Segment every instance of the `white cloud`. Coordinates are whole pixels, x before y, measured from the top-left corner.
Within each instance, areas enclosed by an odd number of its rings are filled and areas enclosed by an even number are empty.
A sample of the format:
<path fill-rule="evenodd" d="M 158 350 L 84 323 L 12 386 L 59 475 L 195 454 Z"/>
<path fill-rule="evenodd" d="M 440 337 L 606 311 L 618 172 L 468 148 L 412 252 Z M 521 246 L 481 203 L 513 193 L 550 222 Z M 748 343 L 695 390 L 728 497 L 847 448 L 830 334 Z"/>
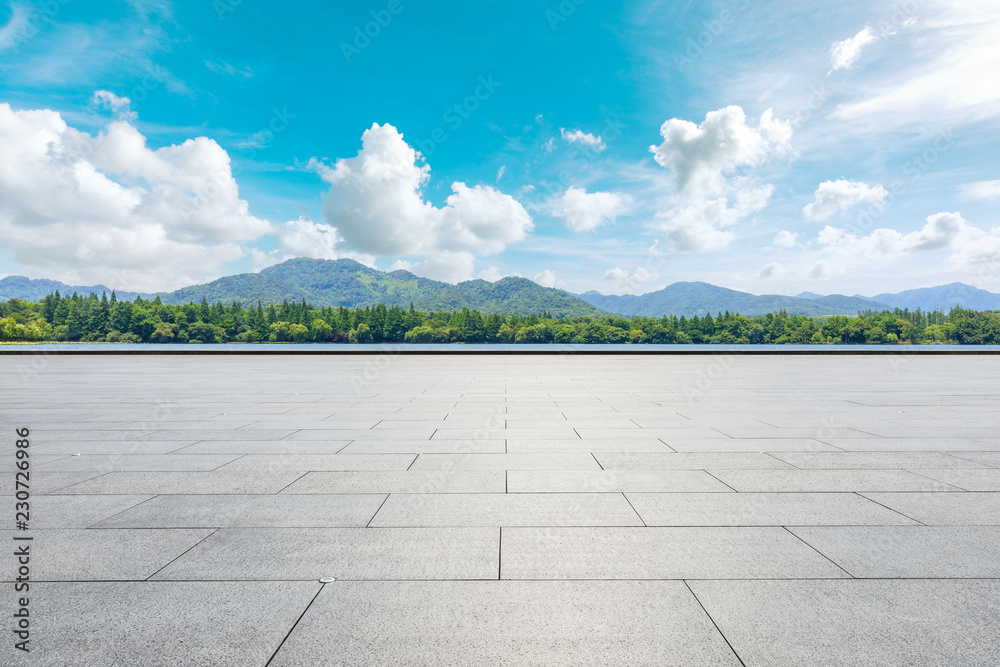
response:
<path fill-rule="evenodd" d="M 798 246 L 798 234 L 787 231 L 781 231 L 773 238 L 773 243 L 776 247 L 789 249 Z"/>
<path fill-rule="evenodd" d="M 1000 71 L 1000 5 L 992 0 L 964 0 L 959 8 L 952 0 L 922 0 L 919 4 L 921 14 L 920 29 L 915 31 L 909 42 L 901 45 L 892 62 L 858 87 L 858 96 L 838 107 L 833 116 L 849 120 L 865 122 L 871 131 L 882 134 L 899 126 L 929 127 L 1000 117 L 1000 86 L 986 73 Z"/>
<path fill-rule="evenodd" d="M 989 236 L 987 232 L 972 226 L 958 213 L 939 213 L 928 217 L 924 228 L 905 235 L 893 229 L 876 229 L 866 236 L 853 235 L 842 229 L 826 226 L 819 234 L 817 239 L 820 245 L 854 257 L 875 258 L 894 255 L 907 255 L 915 253 L 952 248 L 960 253 L 952 257 L 958 262 L 964 256 L 974 255 L 974 247 Z"/>
<path fill-rule="evenodd" d="M 831 49 L 831 72 L 852 67 L 860 57 L 864 47 L 876 41 L 879 37 L 872 31 L 871 26 L 867 26 L 854 36 L 848 39 L 834 43 Z"/>
<path fill-rule="evenodd" d="M 475 262 L 475 257 L 472 253 L 463 251 L 455 252 L 443 250 L 432 253 L 428 259 L 414 264 L 400 259 L 390 267 L 390 271 L 402 269 L 425 278 L 454 284 L 472 279 Z"/>
<path fill-rule="evenodd" d="M 975 199 L 979 200 L 1000 198 L 1000 180 L 984 181 L 968 184 L 961 186 L 960 191 L 961 196 L 968 199 Z"/>
<path fill-rule="evenodd" d="M 726 189 L 726 177 L 742 167 L 759 166 L 771 157 L 789 150 L 792 131 L 790 123 L 775 120 L 770 109 L 764 112 L 756 129 L 748 125 L 744 111 L 737 105 L 710 112 L 701 124 L 675 118 L 664 122 L 660 131 L 664 140 L 661 145 L 650 147 L 656 162 L 674 172 L 678 191 L 685 195 L 718 195 Z"/>
<path fill-rule="evenodd" d="M 506 171 L 506 167 L 507 166 L 503 165 L 498 169 L 496 176 L 496 182 L 499 182 L 503 177 Z"/>
<path fill-rule="evenodd" d="M 804 207 L 803 212 L 808 219 L 819 221 L 825 220 L 837 213 L 845 211 L 858 204 L 865 203 L 881 203 L 888 195 L 888 191 L 880 185 L 870 186 L 866 183 L 843 180 L 822 182 L 815 192 L 815 198 L 813 202 Z"/>
<path fill-rule="evenodd" d="M 243 78 L 252 78 L 255 73 L 250 67 L 246 67 L 238 69 L 229 63 L 224 61 L 219 62 L 206 60 L 204 62 L 209 70 L 215 73 L 230 76 L 237 75 Z"/>
<path fill-rule="evenodd" d="M 551 270 L 546 269 L 534 276 L 532 280 L 539 285 L 543 287 L 551 288 L 555 287 L 556 278 L 555 273 Z"/>
<path fill-rule="evenodd" d="M 600 192 L 588 193 L 583 189 L 570 186 L 563 194 L 551 199 L 547 208 L 549 213 L 563 220 L 567 228 L 577 231 L 590 231 L 607 222 L 613 222 L 616 217 L 627 211 L 628 199 L 620 194 L 609 192 Z"/>
<path fill-rule="evenodd" d="M 771 185 L 758 186 L 753 176 L 737 173 L 746 168 L 757 167 L 773 157 L 790 152 L 791 123 L 775 120 L 771 110 L 765 111 L 756 128 L 748 125 L 743 110 L 737 106 L 730 106 L 707 114 L 701 125 L 675 118 L 667 121 L 660 127 L 664 143 L 650 148 L 657 163 L 673 171 L 677 192 L 672 207 L 656 215 L 667 235 L 668 246 L 674 251 L 695 252 L 721 249 L 728 245 L 734 237 L 732 229 L 741 221 L 766 207 L 773 190 Z"/>
<path fill-rule="evenodd" d="M 681 252 L 701 252 L 719 250 L 729 245 L 734 236 L 733 229 L 737 223 L 765 208 L 773 191 L 773 186 L 768 185 L 755 189 L 745 189 L 735 193 L 735 201 L 731 207 L 729 198 L 724 197 L 700 200 L 687 204 L 683 204 L 656 216 L 665 232 L 668 245 L 671 249 Z"/>
<path fill-rule="evenodd" d="M 202 137 L 154 150 L 146 146 L 146 138 L 130 123 L 116 120 L 95 137 L 68 126 L 59 113 L 49 110 L 13 111 L 9 105 L 0 102 L 0 237 L 19 269 L 73 283 L 115 282 L 124 289 L 143 290 L 169 289 L 217 276 L 225 264 L 247 255 L 242 242 L 255 240 L 272 231 L 271 224 L 250 214 L 231 171 L 229 155 L 215 141 Z"/>
<path fill-rule="evenodd" d="M 564 127 L 560 129 L 562 138 L 569 143 L 579 143 L 598 152 L 602 151 L 606 148 L 606 144 L 602 140 L 601 136 L 595 136 L 590 133 L 586 133 L 580 130 L 567 131 Z"/>
<path fill-rule="evenodd" d="M 348 246 L 360 252 L 388 256 L 436 255 L 443 258 L 448 253 L 465 258 L 463 254 L 490 255 L 503 251 L 507 245 L 524 239 L 533 226 L 531 218 L 518 201 L 487 185 L 470 187 L 459 181 L 452 185 L 453 194 L 447 198 L 445 207 L 439 208 L 424 200 L 422 192 L 430 177 L 430 166 L 419 162 L 417 152 L 407 144 L 393 126 L 375 124 L 362 135 L 362 148 L 356 157 L 338 160 L 333 167 L 314 161 L 310 163 L 331 186 L 324 199 L 323 213 L 327 223 L 336 228 Z M 433 257 L 426 266 L 435 264 Z"/>
<path fill-rule="evenodd" d="M 505 277 L 496 266 L 490 266 L 480 271 L 477 277 L 488 282 L 495 282 Z"/>
<path fill-rule="evenodd" d="M 614 293 L 641 293 L 648 284 L 655 280 L 660 276 L 657 272 L 648 270 L 644 267 L 640 266 L 634 272 L 629 272 L 619 267 L 616 267 L 605 272 L 604 279 L 614 283 Z"/>

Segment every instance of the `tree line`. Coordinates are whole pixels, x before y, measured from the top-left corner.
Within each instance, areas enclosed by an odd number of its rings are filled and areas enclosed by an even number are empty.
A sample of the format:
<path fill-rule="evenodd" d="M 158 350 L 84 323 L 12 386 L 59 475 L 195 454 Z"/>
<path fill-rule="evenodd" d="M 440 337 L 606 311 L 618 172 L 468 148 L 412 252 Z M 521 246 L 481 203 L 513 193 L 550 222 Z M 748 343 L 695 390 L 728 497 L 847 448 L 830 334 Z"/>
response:
<path fill-rule="evenodd" d="M 314 307 L 304 301 L 246 308 L 238 303 L 210 305 L 203 297 L 201 304 L 167 305 L 156 299 L 117 300 L 116 294 L 62 295 L 56 292 L 35 303 L 14 299 L 0 303 L 0 341 L 159 343 L 291 342 L 296 343 L 537 343 L 766 344 L 921 344 L 925 343 L 1000 344 L 1000 312 L 953 308 L 949 313 L 900 310 L 861 313 L 855 316 L 793 316 L 784 311 L 751 317 L 728 312 L 701 316 L 627 317 L 618 316 L 556 318 L 545 312 L 537 315 L 483 314 L 475 310 L 429 312 L 379 305 L 362 308 Z"/>

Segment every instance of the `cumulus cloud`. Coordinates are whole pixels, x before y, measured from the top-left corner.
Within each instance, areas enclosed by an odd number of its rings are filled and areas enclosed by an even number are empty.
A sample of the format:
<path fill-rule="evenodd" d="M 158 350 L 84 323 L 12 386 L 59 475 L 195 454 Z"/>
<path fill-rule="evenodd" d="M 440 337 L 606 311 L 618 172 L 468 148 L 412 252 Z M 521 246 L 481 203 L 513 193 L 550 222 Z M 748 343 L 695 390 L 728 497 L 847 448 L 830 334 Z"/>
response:
<path fill-rule="evenodd" d="M 781 231 L 774 237 L 773 241 L 774 245 L 779 248 L 785 248 L 787 249 L 796 247 L 798 244 L 798 234 L 787 231 Z"/>
<path fill-rule="evenodd" d="M 415 263 L 399 260 L 390 267 L 390 271 L 405 270 L 422 277 L 454 284 L 472 279 L 475 262 L 475 257 L 472 253 L 463 251 L 454 252 L 445 250 L 433 252 L 428 259 Z"/>
<path fill-rule="evenodd" d="M 716 195 L 726 190 L 726 177 L 742 167 L 759 166 L 772 156 L 789 150 L 792 131 L 790 123 L 775 120 L 771 109 L 764 112 L 757 128 L 748 125 L 744 111 L 737 105 L 708 113 L 700 125 L 677 118 L 666 121 L 661 128 L 662 144 L 650 147 L 656 162 L 674 173 L 679 193 L 689 195 Z"/>
<path fill-rule="evenodd" d="M 668 212 L 657 216 L 665 232 L 668 245 L 671 249 L 681 252 L 701 252 L 717 250 L 727 247 L 734 237 L 733 229 L 737 223 L 765 208 L 773 190 L 772 185 L 735 192 L 735 200 L 731 203 L 729 198 L 724 197 L 701 200 L 677 206 Z"/>
<path fill-rule="evenodd" d="M 968 184 L 961 186 L 960 191 L 961 196 L 968 199 L 975 199 L 979 200 L 1000 198 L 1000 180 L 984 181 Z"/>
<path fill-rule="evenodd" d="M 595 136 L 590 133 L 586 133 L 580 130 L 567 131 L 564 127 L 560 129 L 562 138 L 569 143 L 578 143 L 598 152 L 602 151 L 606 148 L 606 144 L 602 140 L 601 136 Z"/>
<path fill-rule="evenodd" d="M 563 194 L 550 200 L 547 210 L 550 214 L 563 220 L 567 228 L 577 231 L 590 231 L 607 222 L 611 222 L 627 210 L 628 201 L 625 196 L 610 192 L 601 192 L 587 193 L 584 188 L 569 187 Z"/>
<path fill-rule="evenodd" d="M 604 275 L 605 280 L 613 282 L 615 292 L 640 293 L 650 283 L 655 280 L 660 276 L 657 272 L 649 270 L 641 266 L 630 272 L 618 267 L 607 270 Z"/>
<path fill-rule="evenodd" d="M 888 195 L 887 190 L 880 185 L 870 186 L 866 183 L 843 180 L 822 182 L 814 194 L 815 198 L 813 202 L 804 207 L 803 212 L 806 218 L 817 221 L 825 220 L 837 213 L 845 211 L 858 204 L 865 203 L 879 203 L 885 200 Z"/>
<path fill-rule="evenodd" d="M 551 270 L 546 269 L 534 276 L 532 280 L 537 284 L 543 287 L 552 288 L 555 286 L 556 278 L 555 273 Z"/>
<path fill-rule="evenodd" d="M 848 39 L 834 43 L 831 49 L 831 72 L 852 67 L 860 57 L 864 48 L 879 39 L 870 26 L 866 26 L 859 33 Z"/>
<path fill-rule="evenodd" d="M 817 239 L 820 245 L 855 256 L 870 258 L 894 255 L 907 255 L 920 252 L 949 249 L 958 251 L 952 258 L 958 261 L 975 256 L 975 247 L 985 241 L 988 245 L 996 238 L 985 231 L 971 225 L 958 213 L 943 212 L 928 217 L 925 226 L 919 230 L 906 234 L 890 229 L 877 229 L 865 236 L 853 235 L 842 229 L 827 226 L 819 234 Z"/>
<path fill-rule="evenodd" d="M 750 126 L 742 109 L 736 105 L 707 113 L 705 120 L 699 125 L 677 118 L 666 121 L 661 127 L 662 145 L 649 147 L 657 163 L 671 170 L 675 179 L 677 194 L 672 208 L 657 215 L 667 234 L 668 245 L 674 250 L 685 252 L 715 250 L 727 246 L 733 238 L 732 227 L 765 207 L 774 189 L 769 185 L 758 186 L 754 178 L 740 171 L 762 165 L 772 157 L 790 152 L 791 124 L 774 118 L 771 110 L 765 111 L 756 127 Z"/>
<path fill-rule="evenodd" d="M 422 192 L 430 177 L 430 167 L 393 126 L 375 124 L 362 135 L 362 148 L 356 157 L 338 160 L 332 167 L 314 160 L 310 163 L 331 186 L 324 199 L 323 211 L 326 222 L 337 229 L 347 245 L 360 252 L 395 257 L 419 255 L 453 256 L 492 255 L 503 251 L 507 245 L 524 239 L 533 227 L 532 219 L 518 201 L 489 186 L 470 186 L 456 181 L 444 207 L 439 208 L 424 200 Z M 426 265 L 436 265 L 433 256 Z"/>
<path fill-rule="evenodd" d="M 273 231 L 270 222 L 252 216 L 233 176 L 228 154 L 215 142 L 203 136 L 154 150 L 147 146 L 146 138 L 130 123 L 117 119 L 95 137 L 68 126 L 59 113 L 49 110 L 14 111 L 8 104 L 0 104 L 0 236 L 16 264 L 23 270 L 69 282 L 112 282 L 135 291 L 168 289 L 217 276 L 224 264 L 247 255 L 243 243 Z"/>

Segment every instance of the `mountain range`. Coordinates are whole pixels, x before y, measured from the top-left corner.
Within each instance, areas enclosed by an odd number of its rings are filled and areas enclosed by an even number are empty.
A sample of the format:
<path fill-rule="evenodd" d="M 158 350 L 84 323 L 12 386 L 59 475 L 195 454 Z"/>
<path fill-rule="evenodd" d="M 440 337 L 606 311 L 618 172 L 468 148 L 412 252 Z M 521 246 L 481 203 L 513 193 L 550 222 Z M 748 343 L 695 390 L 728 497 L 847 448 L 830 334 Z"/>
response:
<path fill-rule="evenodd" d="M 144 299 L 159 296 L 165 304 L 198 303 L 204 297 L 209 303 L 237 301 L 249 305 L 305 300 L 315 306 L 363 307 L 379 303 L 407 307 L 412 303 L 418 310 L 459 310 L 464 307 L 485 312 L 549 313 L 558 317 L 615 313 L 628 316 L 697 315 L 727 311 L 752 316 L 785 309 L 789 314 L 818 316 L 897 308 L 949 311 L 955 304 L 978 310 L 1000 309 L 1000 295 L 961 283 L 882 294 L 871 297 L 801 293 L 796 296 L 750 294 L 701 282 L 680 282 L 644 295 L 603 295 L 593 290 L 577 295 L 559 289 L 542 287 L 525 278 L 507 277 L 492 283 L 477 279 L 455 285 L 423 278 L 403 270 L 384 272 L 348 259 L 326 260 L 298 258 L 252 273 L 229 276 L 208 283 L 157 294 L 140 294 Z M 0 279 L 0 301 L 17 298 L 35 302 L 58 289 L 62 294 L 112 292 L 104 285 L 72 286 L 53 280 L 33 280 L 18 275 Z M 118 290 L 117 298 L 133 300 L 138 294 Z"/>

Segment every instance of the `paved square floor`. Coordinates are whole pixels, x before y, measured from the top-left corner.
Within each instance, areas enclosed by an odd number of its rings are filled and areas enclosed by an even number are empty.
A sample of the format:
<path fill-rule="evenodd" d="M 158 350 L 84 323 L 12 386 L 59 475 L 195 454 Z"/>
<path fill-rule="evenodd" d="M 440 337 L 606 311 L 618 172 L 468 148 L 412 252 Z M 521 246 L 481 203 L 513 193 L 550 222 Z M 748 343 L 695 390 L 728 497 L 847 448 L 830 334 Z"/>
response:
<path fill-rule="evenodd" d="M 338 356 L 0 356 L 2 405 L 1 564 L 2 665 L 578 665 L 1000 665 L 1000 358 L 989 356 L 659 356 L 632 353 L 591 356 L 342 355 Z M 15 528 L 15 427 L 30 430 L 30 530 Z M 14 614 L 23 595 L 30 601 L 30 655 L 14 650 Z M 30 536 L 30 593 L 14 593 L 19 564 L 13 553 Z"/>

